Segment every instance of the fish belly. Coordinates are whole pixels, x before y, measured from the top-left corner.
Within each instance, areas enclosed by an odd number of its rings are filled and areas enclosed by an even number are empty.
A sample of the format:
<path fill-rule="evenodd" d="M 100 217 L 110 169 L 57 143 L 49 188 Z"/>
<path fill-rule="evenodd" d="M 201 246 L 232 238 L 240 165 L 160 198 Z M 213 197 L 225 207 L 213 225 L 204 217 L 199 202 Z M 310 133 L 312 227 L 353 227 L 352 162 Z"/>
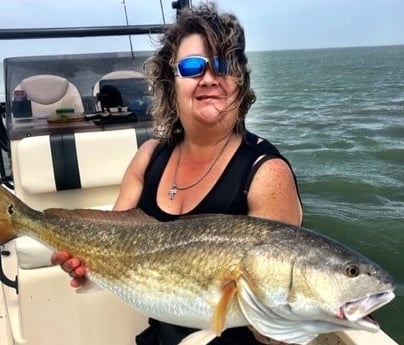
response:
<path fill-rule="evenodd" d="M 87 277 L 95 284 L 101 288 L 109 291 L 125 303 L 140 313 L 157 320 L 181 326 L 202 329 L 211 329 L 212 325 L 215 308 L 221 296 L 220 289 L 213 285 L 205 289 L 193 287 L 182 288 L 181 286 L 177 286 L 170 289 L 164 288 L 165 283 L 157 281 L 148 281 L 148 285 L 133 284 L 126 282 L 116 282 L 109 281 L 89 272 Z M 234 327 L 247 326 L 249 323 L 243 315 L 235 298 L 228 307 L 225 323 L 225 329 Z"/>

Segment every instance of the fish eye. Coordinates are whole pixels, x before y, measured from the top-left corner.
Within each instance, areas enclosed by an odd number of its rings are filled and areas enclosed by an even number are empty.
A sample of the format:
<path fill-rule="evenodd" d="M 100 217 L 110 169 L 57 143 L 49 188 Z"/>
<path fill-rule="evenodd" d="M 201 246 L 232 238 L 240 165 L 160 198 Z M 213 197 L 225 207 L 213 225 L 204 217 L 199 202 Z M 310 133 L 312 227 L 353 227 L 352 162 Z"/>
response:
<path fill-rule="evenodd" d="M 356 277 L 360 274 L 360 270 L 358 266 L 354 264 L 350 263 L 348 263 L 345 267 L 345 274 L 349 277 Z"/>

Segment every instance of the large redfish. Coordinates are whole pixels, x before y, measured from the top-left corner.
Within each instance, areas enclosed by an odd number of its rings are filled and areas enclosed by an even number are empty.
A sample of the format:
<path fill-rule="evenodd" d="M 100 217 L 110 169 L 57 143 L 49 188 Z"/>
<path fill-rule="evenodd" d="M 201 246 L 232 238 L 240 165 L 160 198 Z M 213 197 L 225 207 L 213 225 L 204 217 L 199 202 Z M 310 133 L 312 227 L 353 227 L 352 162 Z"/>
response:
<path fill-rule="evenodd" d="M 342 245 L 316 232 L 282 223 L 248 216 L 214 215 L 191 217 L 164 223 L 149 218 L 135 210 L 122 212 L 108 211 L 51 209 L 39 212 L 30 208 L 5 189 L 0 187 L 0 245 L 23 234 L 37 239 L 51 248 L 67 251 L 83 260 L 89 270 L 89 280 L 114 294 L 137 310 L 156 319 L 179 325 L 212 330 L 218 334 L 225 328 L 250 325 L 263 335 L 289 343 L 306 344 L 320 333 L 352 328 L 373 331 L 378 329 L 378 324 L 367 315 L 393 299 L 393 278 L 380 267 L 366 258 Z"/>

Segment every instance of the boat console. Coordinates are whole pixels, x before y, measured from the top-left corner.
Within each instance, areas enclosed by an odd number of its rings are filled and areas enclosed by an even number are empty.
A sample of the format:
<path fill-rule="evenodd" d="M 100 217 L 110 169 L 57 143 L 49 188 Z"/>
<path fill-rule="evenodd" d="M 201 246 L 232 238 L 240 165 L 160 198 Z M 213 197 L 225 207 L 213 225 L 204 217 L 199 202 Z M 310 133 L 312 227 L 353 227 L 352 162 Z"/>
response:
<path fill-rule="evenodd" d="M 4 65 L 6 88 L 6 128 L 10 144 L 11 159 L 15 192 L 22 199 L 31 206 L 38 209 L 50 207 L 103 207 L 114 202 L 123 173 L 138 146 L 150 137 L 152 123 L 148 111 L 151 99 L 148 85 L 142 72 L 142 65 L 151 52 L 137 52 L 135 58 L 135 64 L 130 53 L 84 54 L 9 58 L 4 60 Z M 102 197 L 95 197 L 101 187 L 103 191 L 110 189 L 111 193 L 102 193 Z M 89 199 L 94 200 L 89 205 Z"/>

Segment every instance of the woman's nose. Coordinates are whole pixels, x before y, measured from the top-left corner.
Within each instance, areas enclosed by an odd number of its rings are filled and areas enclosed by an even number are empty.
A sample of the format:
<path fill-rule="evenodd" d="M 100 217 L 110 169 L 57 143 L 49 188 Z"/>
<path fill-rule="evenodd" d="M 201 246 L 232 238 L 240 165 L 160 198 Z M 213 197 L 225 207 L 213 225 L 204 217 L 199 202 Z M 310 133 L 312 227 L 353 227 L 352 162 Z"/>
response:
<path fill-rule="evenodd" d="M 208 86 L 216 85 L 218 81 L 217 80 L 217 74 L 213 71 L 209 65 L 208 65 L 201 77 L 201 85 Z"/>

